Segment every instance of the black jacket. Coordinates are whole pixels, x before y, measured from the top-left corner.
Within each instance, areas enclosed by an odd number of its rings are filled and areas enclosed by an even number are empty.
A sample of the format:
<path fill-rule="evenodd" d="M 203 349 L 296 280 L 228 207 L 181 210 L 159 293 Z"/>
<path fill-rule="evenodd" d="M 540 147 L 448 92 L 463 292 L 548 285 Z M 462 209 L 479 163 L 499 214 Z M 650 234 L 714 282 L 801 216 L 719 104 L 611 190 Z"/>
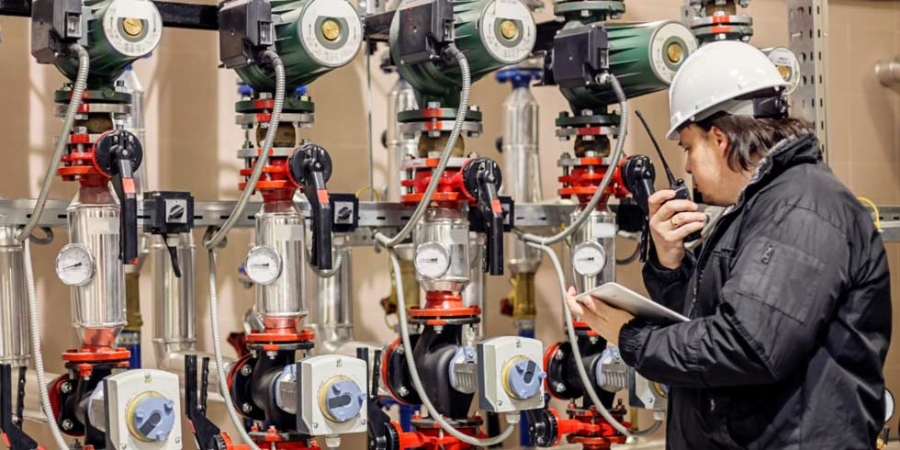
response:
<path fill-rule="evenodd" d="M 888 265 L 883 242 L 869 215 L 852 194 L 822 162 L 817 139 L 807 136 L 779 143 L 765 159 L 734 207 L 719 220 L 697 257 L 690 255 L 678 270 L 663 270 L 653 254 L 642 272 L 652 299 L 691 318 L 691 322 L 664 327 L 633 321 L 620 332 L 620 350 L 624 360 L 647 378 L 670 386 L 667 448 L 680 450 L 717 449 L 873 449 L 884 419 L 883 368 L 891 334 L 891 306 Z"/>

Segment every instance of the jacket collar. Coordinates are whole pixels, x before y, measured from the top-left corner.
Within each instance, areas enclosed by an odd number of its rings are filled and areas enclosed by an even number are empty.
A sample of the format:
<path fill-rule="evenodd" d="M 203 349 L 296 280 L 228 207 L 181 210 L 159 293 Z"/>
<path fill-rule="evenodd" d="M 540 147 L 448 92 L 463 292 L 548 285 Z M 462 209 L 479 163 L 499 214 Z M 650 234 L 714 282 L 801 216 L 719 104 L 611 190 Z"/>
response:
<path fill-rule="evenodd" d="M 820 145 L 818 140 L 812 132 L 801 135 L 796 135 L 785 139 L 776 144 L 764 158 L 760 160 L 749 182 L 740 195 L 736 206 L 742 205 L 745 201 L 752 197 L 775 178 L 794 166 L 805 164 L 814 164 L 823 161 Z"/>

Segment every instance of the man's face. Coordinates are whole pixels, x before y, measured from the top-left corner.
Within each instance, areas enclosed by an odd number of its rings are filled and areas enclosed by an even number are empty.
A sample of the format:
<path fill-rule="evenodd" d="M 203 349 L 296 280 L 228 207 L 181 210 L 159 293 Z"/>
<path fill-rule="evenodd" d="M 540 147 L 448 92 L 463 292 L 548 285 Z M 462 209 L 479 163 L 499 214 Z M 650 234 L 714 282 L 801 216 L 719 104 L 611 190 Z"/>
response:
<path fill-rule="evenodd" d="M 680 139 L 679 144 L 685 151 L 687 155 L 685 166 L 685 171 L 693 176 L 694 189 L 698 189 L 703 195 L 704 202 L 711 205 L 720 206 L 727 206 L 733 203 L 729 181 L 734 173 L 728 166 L 725 156 L 727 145 L 727 140 L 721 132 L 714 128 L 708 132 L 694 124 L 680 130 Z"/>

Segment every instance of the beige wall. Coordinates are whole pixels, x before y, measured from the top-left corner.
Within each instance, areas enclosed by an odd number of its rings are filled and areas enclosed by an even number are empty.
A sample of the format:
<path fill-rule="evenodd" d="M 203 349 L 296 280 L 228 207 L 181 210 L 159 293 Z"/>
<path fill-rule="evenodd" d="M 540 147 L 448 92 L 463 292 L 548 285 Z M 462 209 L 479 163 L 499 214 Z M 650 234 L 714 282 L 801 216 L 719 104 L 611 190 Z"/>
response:
<path fill-rule="evenodd" d="M 240 161 L 234 156 L 242 141 L 242 132 L 234 125 L 235 75 L 218 68 L 215 33 L 167 29 L 160 47 L 153 56 L 134 65 L 147 90 L 147 128 L 146 157 L 150 189 L 191 190 L 198 200 L 236 199 Z M 832 164 L 836 174 L 856 192 L 881 204 L 900 204 L 900 93 L 881 88 L 873 78 L 874 61 L 900 53 L 900 2 L 864 1 L 830 2 L 829 120 Z M 28 24 L 25 19 L 0 17 L 3 36 L 0 52 L 0 134 L 5 142 L 4 164 L 0 164 L 0 195 L 10 198 L 36 195 L 60 121 L 52 116 L 51 94 L 64 81 L 54 68 L 37 65 L 29 55 Z M 329 187 L 335 192 L 353 192 L 367 184 L 365 61 L 360 59 L 314 83 L 309 89 L 317 105 L 317 124 L 306 136 L 328 149 L 335 161 L 335 172 Z M 69 294 L 53 274 L 52 261 L 65 239 L 61 231 L 52 246 L 34 248 L 47 370 L 62 371 L 58 354 L 75 343 L 69 322 Z M 385 326 L 378 301 L 390 291 L 386 256 L 367 249 L 357 249 L 354 262 L 354 301 L 358 339 L 388 342 L 394 334 Z M 219 292 L 223 314 L 217 320 L 223 332 L 239 329 L 241 315 L 253 302 L 252 292 L 239 286 L 234 274 L 249 245 L 250 232 L 236 230 L 229 238 L 229 247 L 219 253 Z M 555 88 L 535 88 L 535 94 L 541 106 L 541 146 L 544 197 L 556 198 L 557 157 L 572 146 L 554 138 L 553 118 L 567 107 Z M 500 160 L 492 142 L 500 132 L 500 105 L 510 89 L 488 78 L 474 87 L 473 102 L 482 106 L 485 118 L 485 137 L 467 141 L 467 148 Z M 562 339 L 561 313 L 555 278 L 545 263 L 537 278 L 539 320 L 537 336 L 547 344 Z M 749 12 L 754 16 L 756 35 L 752 42 L 760 46 L 787 45 L 786 5 L 784 0 L 754 0 Z M 375 183 L 381 187 L 385 180 L 386 153 L 376 140 L 385 126 L 386 95 L 394 80 L 377 69 L 379 58 L 373 58 L 373 115 L 375 136 Z M 511 320 L 499 315 L 499 299 L 507 295 L 509 288 L 505 278 L 499 277 L 488 280 L 486 326 L 488 335 L 514 334 Z M 676 19 L 681 15 L 679 0 L 647 0 L 628 3 L 628 20 Z M 200 348 L 211 351 L 205 255 L 199 254 L 196 268 Z M 632 107 L 643 111 L 658 135 L 666 131 L 668 102 L 663 92 L 635 100 Z M 149 266 L 143 281 L 144 365 L 152 365 L 152 302 Z M 886 370 L 889 385 L 900 395 L 900 351 L 889 354 Z M 645 134 L 637 127 L 628 138 L 627 152 L 653 154 Z M 638 265 L 619 268 L 619 281 L 642 290 Z M 71 198 L 75 187 L 56 181 L 52 198 Z M 664 148 L 675 167 L 683 163 L 681 150 L 665 141 Z M 892 267 L 900 267 L 900 245 L 887 245 Z M 632 252 L 633 242 L 623 241 L 618 250 L 620 257 Z M 213 411 L 223 425 L 228 419 L 220 411 Z M 539 15 L 541 21 L 550 19 L 550 10 Z M 363 448 L 349 442 L 344 448 Z M 49 443 L 49 436 L 41 435 L 41 442 Z"/>

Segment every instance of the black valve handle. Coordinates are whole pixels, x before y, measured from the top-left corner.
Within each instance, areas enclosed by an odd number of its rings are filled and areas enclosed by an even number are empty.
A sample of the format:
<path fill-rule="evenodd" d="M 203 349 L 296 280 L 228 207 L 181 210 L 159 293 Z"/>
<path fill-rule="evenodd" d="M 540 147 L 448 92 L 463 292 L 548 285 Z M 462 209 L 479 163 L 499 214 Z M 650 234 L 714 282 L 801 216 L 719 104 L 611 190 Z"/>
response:
<path fill-rule="evenodd" d="M 504 217 L 498 191 L 502 183 L 502 175 L 498 163 L 488 158 L 480 157 L 469 161 L 463 169 L 463 176 L 465 188 L 470 194 L 477 199 L 477 207 L 484 218 L 487 226 L 486 241 L 487 250 L 484 265 L 484 271 L 494 275 L 503 275 L 503 231 Z"/>
<path fill-rule="evenodd" d="M 635 155 L 629 157 L 622 166 L 621 172 L 621 176 L 626 188 L 630 191 L 634 199 L 643 212 L 645 216 L 649 216 L 649 208 L 648 199 L 655 191 L 655 168 L 650 158 L 643 155 Z"/>
<path fill-rule="evenodd" d="M 185 408 L 187 417 L 191 424 L 199 450 L 228 450 L 229 446 L 223 437 L 221 430 L 207 418 L 207 399 L 209 384 L 209 371 L 210 357 L 204 357 L 202 362 L 201 385 L 198 390 L 198 380 L 197 355 L 185 355 Z"/>
<path fill-rule="evenodd" d="M 313 144 L 304 144 L 295 150 L 290 159 L 291 175 L 297 183 L 304 186 L 304 193 L 312 208 L 313 232 L 313 244 L 312 265 L 321 270 L 332 270 L 332 227 L 334 211 L 326 185 L 331 176 L 333 166 L 329 153 L 323 148 Z"/>
<path fill-rule="evenodd" d="M 136 188 L 134 178 L 134 173 L 141 165 L 143 154 L 142 146 L 138 138 L 132 133 L 122 130 L 117 130 L 104 135 L 95 145 L 95 156 L 99 168 L 112 178 L 113 185 L 121 205 L 120 224 L 121 243 L 120 250 L 120 259 L 126 264 L 137 264 L 138 254 L 138 230 L 137 215 L 138 209 Z"/>

